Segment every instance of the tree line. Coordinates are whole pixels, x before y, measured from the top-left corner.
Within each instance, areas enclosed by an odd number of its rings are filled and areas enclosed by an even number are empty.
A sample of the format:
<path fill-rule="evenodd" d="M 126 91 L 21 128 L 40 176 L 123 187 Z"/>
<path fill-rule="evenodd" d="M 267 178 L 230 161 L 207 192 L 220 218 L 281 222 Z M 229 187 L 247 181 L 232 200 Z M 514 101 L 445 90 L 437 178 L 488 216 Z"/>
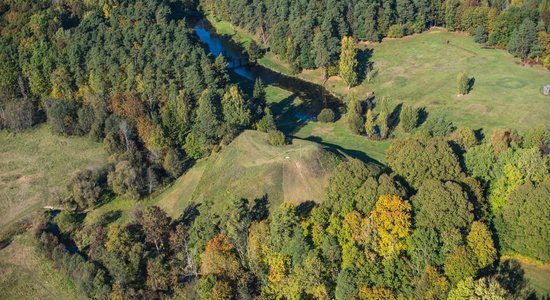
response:
<path fill-rule="evenodd" d="M 344 1 L 332 0 L 314 1 L 302 0 L 298 1 L 276 0 L 265 1 L 261 0 L 200 0 L 201 8 L 214 18 L 224 20 L 241 27 L 256 35 L 263 46 L 286 61 L 293 70 L 321 68 L 324 74 L 331 76 L 338 73 L 338 67 L 340 43 L 344 37 L 351 36 L 357 40 L 379 42 L 384 37 L 396 38 L 415 33 L 419 33 L 433 26 L 442 26 L 452 31 L 464 31 L 476 36 L 476 42 L 486 42 L 491 46 L 506 48 L 513 54 L 523 59 L 530 58 L 550 67 L 550 4 L 544 0 L 513 1 L 499 0 L 490 1 L 428 0 L 348 0 Z"/>

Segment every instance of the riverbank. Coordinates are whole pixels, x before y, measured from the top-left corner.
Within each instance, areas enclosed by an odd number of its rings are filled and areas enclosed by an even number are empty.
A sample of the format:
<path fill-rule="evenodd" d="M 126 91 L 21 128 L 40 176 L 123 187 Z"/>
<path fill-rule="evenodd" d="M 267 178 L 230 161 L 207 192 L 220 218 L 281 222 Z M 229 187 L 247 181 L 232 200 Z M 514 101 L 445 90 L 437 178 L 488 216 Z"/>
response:
<path fill-rule="evenodd" d="M 547 83 L 550 73 L 540 66 L 525 67 L 515 63 L 513 56 L 503 50 L 495 49 L 487 49 L 462 34 L 450 32 L 440 28 L 435 28 L 423 33 L 398 39 L 386 39 L 380 43 L 358 44 L 363 63 L 372 62 L 375 75 L 368 83 L 365 79 L 357 86 L 349 90 L 336 75 L 328 79 L 324 85 L 329 92 L 341 98 L 352 93 L 363 99 L 370 92 L 374 91 L 377 98 L 384 96 L 390 97 L 390 105 L 394 106 L 402 103 L 426 109 L 430 117 L 442 117 L 451 121 L 456 125 L 476 129 L 483 128 L 487 133 L 496 128 L 513 128 L 523 131 L 535 127 L 546 126 L 550 117 L 550 110 L 546 109 L 549 98 L 543 95 L 542 88 Z M 214 20 L 210 17 L 213 27 L 230 36 L 235 41 L 244 45 L 256 37 L 244 30 L 231 25 L 227 22 Z M 272 53 L 269 52 L 257 62 L 262 66 L 290 76 L 289 67 Z M 456 91 L 456 75 L 463 70 L 476 80 L 469 95 L 458 97 Z M 294 77 L 316 84 L 323 84 L 319 70 L 305 70 Z"/>
<path fill-rule="evenodd" d="M 311 108 L 316 107 L 312 110 L 319 112 L 319 104 L 327 105 L 327 97 L 331 101 L 341 101 L 333 95 L 329 95 L 327 90 L 316 83 L 291 76 L 283 63 L 279 64 L 273 54 L 268 53 L 258 62 L 259 66 L 249 71 L 265 79 L 268 84 L 266 91 L 267 100 L 275 116 L 278 128 L 288 135 L 296 138 L 313 141 L 333 150 L 364 161 L 383 164 L 385 160 L 385 153 L 391 141 L 376 141 L 370 140 L 363 136 L 353 134 L 347 130 L 345 122 L 341 118 L 333 123 L 323 123 L 305 120 L 299 117 L 305 112 L 311 112 Z M 226 22 L 218 22 L 210 18 L 208 24 L 203 24 L 204 28 L 215 31 L 215 35 L 222 37 L 229 42 L 227 55 L 239 56 L 231 52 L 235 50 L 234 44 L 243 49 L 254 37 L 241 29 L 235 28 Z M 203 40 L 206 38 L 210 39 L 218 37 L 206 36 L 203 28 L 199 28 L 199 35 L 205 44 L 213 44 L 211 40 Z M 238 84 L 245 90 L 252 88 L 247 80 L 242 79 Z M 269 63 L 280 66 L 274 70 L 270 68 Z M 219 50 L 220 44 L 216 42 L 216 50 Z M 247 70 L 240 70 L 237 74 L 247 72 Z M 308 115 L 316 118 L 316 113 Z M 322 102 L 318 100 L 324 98 Z"/>

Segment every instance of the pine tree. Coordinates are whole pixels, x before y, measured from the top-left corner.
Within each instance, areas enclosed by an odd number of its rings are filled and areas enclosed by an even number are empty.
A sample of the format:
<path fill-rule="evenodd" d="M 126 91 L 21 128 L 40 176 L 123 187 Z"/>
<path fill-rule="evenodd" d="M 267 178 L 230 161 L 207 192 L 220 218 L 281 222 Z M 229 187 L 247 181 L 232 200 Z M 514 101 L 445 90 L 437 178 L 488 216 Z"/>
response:
<path fill-rule="evenodd" d="M 349 89 L 357 84 L 357 73 L 356 69 L 358 64 L 357 57 L 357 51 L 353 37 L 344 37 L 342 40 L 340 62 L 339 67 L 339 71 L 340 75 L 347 85 L 348 90 Z"/>
<path fill-rule="evenodd" d="M 514 30 L 507 45 L 507 50 L 512 54 L 517 57 L 524 59 L 529 56 L 532 50 L 537 42 L 537 31 L 536 24 L 532 21 L 530 19 L 526 18 L 522 23 L 518 29 Z"/>
<path fill-rule="evenodd" d="M 485 43 L 487 40 L 484 27 L 480 25 L 478 25 L 475 30 L 474 35 L 474 41 L 477 43 Z"/>
<path fill-rule="evenodd" d="M 192 130 L 196 137 L 200 139 L 204 139 L 210 143 L 212 143 L 216 140 L 218 133 L 219 126 L 221 125 L 219 113 L 219 109 L 215 103 L 215 97 L 213 93 L 208 90 L 204 90 L 202 94 L 198 101 L 198 108 L 197 106 L 195 121 L 193 125 Z"/>
<path fill-rule="evenodd" d="M 409 105 L 407 105 L 402 108 L 400 115 L 399 125 L 402 131 L 407 132 L 407 133 L 412 131 L 416 126 L 418 121 L 418 110 Z"/>

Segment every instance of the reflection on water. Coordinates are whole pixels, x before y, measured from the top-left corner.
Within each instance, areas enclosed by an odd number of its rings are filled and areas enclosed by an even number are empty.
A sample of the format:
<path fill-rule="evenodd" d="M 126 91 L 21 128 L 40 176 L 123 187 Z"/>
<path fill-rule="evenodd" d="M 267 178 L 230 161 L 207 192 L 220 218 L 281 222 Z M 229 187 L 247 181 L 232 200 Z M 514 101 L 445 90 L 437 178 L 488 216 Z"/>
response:
<path fill-rule="evenodd" d="M 220 38 L 213 36 L 210 31 L 205 28 L 204 21 L 200 21 L 194 28 L 195 33 L 197 34 L 201 41 L 205 43 L 214 57 L 218 57 L 222 53 L 226 59 L 228 63 L 228 67 L 232 69 L 237 74 L 250 80 L 255 80 L 255 76 L 250 72 L 246 66 L 241 66 L 242 61 L 247 58 L 240 54 L 240 51 L 236 52 L 225 45 L 224 46 L 225 42 Z"/>

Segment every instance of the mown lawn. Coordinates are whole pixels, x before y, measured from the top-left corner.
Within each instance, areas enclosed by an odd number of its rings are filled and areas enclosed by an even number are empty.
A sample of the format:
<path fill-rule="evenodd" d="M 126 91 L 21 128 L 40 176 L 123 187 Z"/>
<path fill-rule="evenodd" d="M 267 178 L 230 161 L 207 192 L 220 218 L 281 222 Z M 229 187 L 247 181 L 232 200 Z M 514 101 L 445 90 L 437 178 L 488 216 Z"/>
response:
<path fill-rule="evenodd" d="M 88 167 L 97 168 L 107 163 L 107 155 L 101 143 L 96 143 L 85 137 L 66 137 L 52 134 L 47 124 L 43 124 L 24 132 L 15 134 L 4 130 L 0 131 L 0 231 L 13 222 L 29 214 L 33 211 L 49 203 L 54 203 L 66 196 L 67 191 L 66 186 L 71 174 L 78 169 Z"/>
<path fill-rule="evenodd" d="M 369 84 L 364 80 L 360 85 L 348 91 L 341 79 L 333 76 L 326 84 L 327 88 L 339 95 L 354 93 L 360 97 L 373 90 L 377 98 L 384 96 L 390 97 L 392 105 L 404 103 L 427 109 L 428 117 L 445 117 L 457 125 L 488 130 L 499 127 L 517 129 L 523 131 L 533 127 L 550 125 L 550 97 L 542 95 L 542 87 L 550 82 L 550 72 L 539 66 L 527 67 L 515 63 L 513 56 L 503 50 L 487 49 L 473 42 L 471 37 L 438 29 L 433 29 L 425 33 L 399 39 L 386 40 L 379 44 L 361 45 L 362 57 L 368 57 L 378 74 Z M 457 96 L 456 77 L 462 70 L 474 78 L 473 88 L 468 96 Z M 320 82 L 320 71 L 307 70 L 298 76 L 311 81 Z"/>

